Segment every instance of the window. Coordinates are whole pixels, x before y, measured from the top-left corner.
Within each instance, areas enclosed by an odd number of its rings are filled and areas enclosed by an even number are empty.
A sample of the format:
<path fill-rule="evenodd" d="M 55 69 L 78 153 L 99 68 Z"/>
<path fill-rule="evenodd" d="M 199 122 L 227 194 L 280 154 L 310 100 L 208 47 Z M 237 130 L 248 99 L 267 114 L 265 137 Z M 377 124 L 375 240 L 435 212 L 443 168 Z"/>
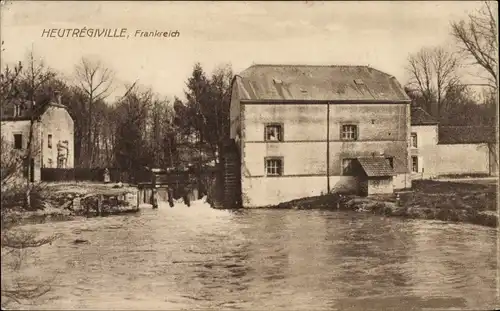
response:
<path fill-rule="evenodd" d="M 346 176 L 350 176 L 354 175 L 354 159 L 343 159 L 342 162 L 342 175 Z"/>
<path fill-rule="evenodd" d="M 266 172 L 267 176 L 281 176 L 283 172 L 283 162 L 281 158 L 267 158 L 265 163 L 266 165 Z"/>
<path fill-rule="evenodd" d="M 283 128 L 281 124 L 270 124 L 265 126 L 265 140 L 268 141 L 283 141 Z"/>
<path fill-rule="evenodd" d="M 48 134 L 48 138 L 47 142 L 48 144 L 48 148 L 51 149 L 52 147 L 52 135 L 50 134 Z"/>
<path fill-rule="evenodd" d="M 15 103 L 13 109 L 14 107 L 14 117 L 18 117 L 22 116 L 24 111 L 26 108 L 24 104 L 22 103 Z"/>
<path fill-rule="evenodd" d="M 387 162 L 391 168 L 394 168 L 394 160 L 393 162 L 394 158 L 392 157 L 387 157 L 385 158 Z"/>
<path fill-rule="evenodd" d="M 14 134 L 14 149 L 22 149 L 23 142 L 22 139 L 22 134 Z"/>
<path fill-rule="evenodd" d="M 411 133 L 411 147 L 416 148 L 417 148 L 417 133 Z"/>
<path fill-rule="evenodd" d="M 341 126 L 341 139 L 344 140 L 356 140 L 357 138 L 358 133 L 357 129 L 357 125 L 350 124 L 346 124 Z"/>
<path fill-rule="evenodd" d="M 418 157 L 416 156 L 412 156 L 412 172 L 419 172 L 419 168 Z"/>

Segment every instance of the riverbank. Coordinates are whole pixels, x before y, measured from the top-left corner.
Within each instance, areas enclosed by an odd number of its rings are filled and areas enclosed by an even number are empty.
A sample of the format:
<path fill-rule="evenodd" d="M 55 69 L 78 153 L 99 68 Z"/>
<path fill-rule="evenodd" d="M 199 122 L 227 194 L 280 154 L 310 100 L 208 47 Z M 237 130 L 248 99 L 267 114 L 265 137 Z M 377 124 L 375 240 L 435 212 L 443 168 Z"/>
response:
<path fill-rule="evenodd" d="M 23 209 L 21 206 L 2 211 L 2 227 L 6 228 L 17 225 L 43 223 L 49 221 L 66 221 L 86 217 L 98 217 L 133 213 L 137 213 L 139 210 L 136 205 L 137 191 L 135 188 L 117 184 L 89 183 L 48 183 L 37 187 L 38 195 L 42 201 L 38 209 L 29 211 Z"/>
<path fill-rule="evenodd" d="M 279 204 L 272 208 L 348 210 L 387 216 L 417 219 L 421 219 L 468 223 L 492 227 L 497 227 L 498 223 L 497 202 L 497 184 L 480 184 L 457 182 L 422 180 L 413 182 L 413 189 L 395 194 L 385 195 L 375 195 L 367 197 L 361 197 L 353 195 L 346 195 L 332 194 L 295 200 Z"/>
<path fill-rule="evenodd" d="M 282 203 L 270 208 L 289 209 L 312 209 L 345 210 L 368 213 L 386 216 L 468 223 L 492 227 L 497 227 L 498 223 L 497 204 L 497 188 L 496 183 L 453 182 L 449 181 L 423 180 L 415 180 L 411 191 L 406 191 L 388 195 L 376 195 L 367 197 L 333 194 L 304 198 Z M 93 217 L 137 213 L 136 198 L 136 188 L 119 185 L 96 183 L 51 183 L 45 185 L 43 192 L 43 208 L 35 211 L 26 211 L 21 208 L 12 209 L 2 213 L 2 227 L 32 223 L 43 223 L 49 221 L 66 221 L 84 217 Z M 81 202 L 75 206 L 75 198 Z"/>

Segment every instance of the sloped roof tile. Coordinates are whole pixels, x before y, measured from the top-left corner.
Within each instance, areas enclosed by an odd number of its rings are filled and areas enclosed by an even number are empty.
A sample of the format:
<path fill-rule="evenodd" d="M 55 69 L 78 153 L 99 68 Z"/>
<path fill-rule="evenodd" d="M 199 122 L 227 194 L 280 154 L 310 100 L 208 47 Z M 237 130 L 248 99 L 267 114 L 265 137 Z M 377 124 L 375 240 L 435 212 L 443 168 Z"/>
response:
<path fill-rule="evenodd" d="M 423 109 L 420 107 L 412 107 L 411 110 L 411 125 L 437 125 L 438 121 L 432 116 Z"/>
<path fill-rule="evenodd" d="M 358 161 L 368 177 L 377 177 L 394 176 L 395 174 L 393 168 L 389 164 L 385 158 L 381 157 L 358 157 Z"/>
<path fill-rule="evenodd" d="M 408 97 L 399 83 L 393 76 L 367 66 L 322 66 L 300 65 L 253 65 L 236 76 L 235 81 L 243 92 L 239 92 L 241 100 L 307 100 L 311 101 L 326 100 L 402 101 L 409 101 Z"/>
<path fill-rule="evenodd" d="M 34 107 L 33 111 L 29 108 L 25 111 L 24 111 L 22 115 L 18 116 L 14 116 L 7 114 L 2 113 L 0 120 L 5 121 L 24 121 L 31 120 L 31 118 L 32 112 L 35 120 L 45 113 L 46 110 L 50 107 L 57 107 L 62 108 L 68 110 L 68 108 L 64 105 L 51 101 L 44 104 L 43 104 Z M 26 104 L 26 108 L 30 106 Z"/>
<path fill-rule="evenodd" d="M 496 128 L 493 126 L 439 126 L 438 131 L 438 144 L 467 144 L 490 143 L 496 143 Z"/>

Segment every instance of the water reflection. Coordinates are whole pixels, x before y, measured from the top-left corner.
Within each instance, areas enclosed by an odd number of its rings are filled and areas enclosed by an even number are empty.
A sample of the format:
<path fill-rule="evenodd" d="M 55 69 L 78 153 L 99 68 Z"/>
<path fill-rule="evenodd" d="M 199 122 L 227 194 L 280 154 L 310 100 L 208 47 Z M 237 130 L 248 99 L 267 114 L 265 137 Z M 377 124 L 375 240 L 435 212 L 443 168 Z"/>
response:
<path fill-rule="evenodd" d="M 145 210 L 137 217 L 115 217 L 37 226 L 50 233 L 62 233 L 64 237 L 52 245 L 36 250 L 39 260 L 22 272 L 26 274 L 58 275 L 56 287 L 47 298 L 35 301 L 36 309 L 198 309 L 262 309 L 305 310 L 328 309 L 351 310 L 391 310 L 433 308 L 477 308 L 493 305 L 495 292 L 496 250 L 495 230 L 474 226 L 403 220 L 351 213 L 318 211 L 249 210 L 236 213 L 201 208 L 195 204 L 190 208 L 161 208 L 157 210 Z M 91 243 L 78 245 L 71 243 L 76 238 L 88 239 Z"/>
<path fill-rule="evenodd" d="M 449 296 L 462 299 L 463 307 L 470 305 L 491 305 L 495 301 L 496 289 L 494 270 L 496 272 L 496 238 L 493 230 L 473 225 L 455 225 L 427 222 L 415 227 L 414 233 L 416 245 L 412 250 L 411 263 L 412 267 L 411 272 L 414 279 L 413 289 L 417 295 L 429 296 L 429 287 L 434 289 L 431 295 L 436 296 Z"/>
<path fill-rule="evenodd" d="M 393 223 L 390 219 L 378 218 L 353 217 L 345 215 L 348 230 L 344 230 L 342 235 L 336 237 L 338 244 L 335 250 L 338 254 L 331 257 L 337 260 L 330 265 L 342 267 L 332 274 L 332 283 L 346 284 L 341 287 L 340 297 L 366 297 L 384 295 L 385 288 L 393 288 L 392 294 L 407 295 L 408 291 L 405 284 L 409 283 L 407 272 L 399 268 L 409 259 L 408 250 L 411 246 L 411 236 L 403 233 L 399 223 Z M 330 219 L 330 222 L 335 222 L 335 219 Z"/>

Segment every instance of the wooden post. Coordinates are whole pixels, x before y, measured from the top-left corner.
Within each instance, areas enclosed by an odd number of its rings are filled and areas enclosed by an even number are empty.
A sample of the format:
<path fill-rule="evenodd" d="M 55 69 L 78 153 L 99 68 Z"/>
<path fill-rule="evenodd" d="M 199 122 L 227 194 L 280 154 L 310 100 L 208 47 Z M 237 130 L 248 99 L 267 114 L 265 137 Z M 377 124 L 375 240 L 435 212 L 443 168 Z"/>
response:
<path fill-rule="evenodd" d="M 327 142 L 326 151 L 327 153 L 326 158 L 327 184 L 327 189 L 329 195 L 330 193 L 330 174 L 329 170 L 330 164 L 330 118 L 330 102 L 327 102 L 327 129 L 326 136 Z"/>
<path fill-rule="evenodd" d="M 73 211 L 77 211 L 80 210 L 81 206 L 81 197 L 80 199 L 79 195 L 76 195 L 74 199 L 73 200 L 73 207 L 72 205 Z"/>
<path fill-rule="evenodd" d="M 136 209 L 137 211 L 139 210 L 140 200 L 140 195 L 141 191 L 139 188 L 136 193 L 136 201 L 137 201 L 136 205 Z"/>
<path fill-rule="evenodd" d="M 103 195 L 101 195 L 103 194 L 99 195 L 98 199 L 97 210 L 97 214 L 98 216 L 102 216 L 102 207 Z"/>
<path fill-rule="evenodd" d="M 155 171 L 151 170 L 152 178 L 152 186 L 150 200 L 151 201 L 150 204 L 151 204 L 153 209 L 156 209 L 157 207 L 156 201 L 157 197 L 156 188 L 157 180 L 157 176 Z"/>
<path fill-rule="evenodd" d="M 92 200 L 89 200 L 90 202 L 87 203 L 90 203 L 85 205 L 86 212 L 86 216 L 89 217 L 90 215 L 90 209 L 91 205 L 90 205 L 91 201 Z"/>
<path fill-rule="evenodd" d="M 156 188 L 157 178 L 155 177 L 157 177 L 155 172 L 152 172 L 152 177 L 151 175 L 152 179 L 152 184 L 153 188 Z"/>
<path fill-rule="evenodd" d="M 151 201 L 152 207 L 153 209 L 157 209 L 158 207 L 158 201 L 157 196 L 158 196 L 156 187 L 152 189 L 151 197 Z"/>

